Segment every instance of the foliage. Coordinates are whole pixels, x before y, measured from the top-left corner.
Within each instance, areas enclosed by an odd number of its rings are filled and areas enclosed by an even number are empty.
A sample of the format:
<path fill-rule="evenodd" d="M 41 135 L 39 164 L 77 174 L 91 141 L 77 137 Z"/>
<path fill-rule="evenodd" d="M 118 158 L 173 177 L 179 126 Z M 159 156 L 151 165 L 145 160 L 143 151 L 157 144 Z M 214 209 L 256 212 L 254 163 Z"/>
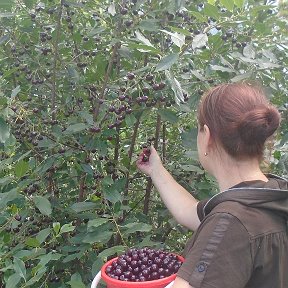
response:
<path fill-rule="evenodd" d="M 283 122 L 275 141 L 267 147 L 268 162 L 264 162 L 266 171 L 287 175 L 288 164 L 287 77 L 288 58 L 287 17 L 273 1 L 215 0 L 201 1 L 165 0 L 99 1 L 13 0 L 0 3 L 0 84 L 0 139 L 1 151 L 0 176 L 0 287 L 87 287 L 104 261 L 132 246 L 163 246 L 168 249 L 180 252 L 189 235 L 185 229 L 176 224 L 161 202 L 150 180 L 136 170 L 135 161 L 142 148 L 152 143 L 159 151 L 166 166 L 177 180 L 199 199 L 209 197 L 216 189 L 214 180 L 203 171 L 197 162 L 195 109 L 203 91 L 218 83 L 248 79 L 257 81 L 265 86 L 272 100 L 282 112 Z"/>

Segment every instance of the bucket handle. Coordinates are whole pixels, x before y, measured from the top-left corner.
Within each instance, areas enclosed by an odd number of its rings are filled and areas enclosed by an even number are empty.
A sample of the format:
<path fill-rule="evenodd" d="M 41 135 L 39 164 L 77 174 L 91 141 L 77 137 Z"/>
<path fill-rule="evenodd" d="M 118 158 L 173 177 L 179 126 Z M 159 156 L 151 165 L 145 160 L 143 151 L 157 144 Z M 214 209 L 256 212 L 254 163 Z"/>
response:
<path fill-rule="evenodd" d="M 95 276 L 91 285 L 91 288 L 97 288 L 97 284 L 100 282 L 101 276 L 101 271 L 99 271 L 96 276 Z"/>
<path fill-rule="evenodd" d="M 96 276 L 95 276 L 91 285 L 91 288 L 97 288 L 97 286 L 101 279 L 101 271 L 99 271 Z M 174 282 L 173 280 L 171 283 L 170 283 L 166 286 L 164 287 L 167 288 L 171 288 Z"/>

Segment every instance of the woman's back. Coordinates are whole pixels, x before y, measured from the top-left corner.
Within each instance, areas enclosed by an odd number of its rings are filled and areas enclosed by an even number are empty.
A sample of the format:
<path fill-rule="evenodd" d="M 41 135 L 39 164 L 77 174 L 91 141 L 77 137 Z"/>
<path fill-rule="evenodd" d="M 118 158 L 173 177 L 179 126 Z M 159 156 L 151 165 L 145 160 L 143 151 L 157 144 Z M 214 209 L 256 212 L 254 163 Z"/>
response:
<path fill-rule="evenodd" d="M 272 178 L 267 182 L 253 180 L 248 188 L 246 183 L 218 194 L 204 205 L 204 217 L 199 228 L 191 240 L 187 245 L 184 254 L 186 261 L 178 272 L 179 276 L 189 282 L 192 287 L 206 287 L 261 288 L 286 288 L 288 283 L 288 232 L 287 228 L 288 212 L 288 181 Z M 191 270 L 191 267 L 197 267 L 197 269 Z"/>

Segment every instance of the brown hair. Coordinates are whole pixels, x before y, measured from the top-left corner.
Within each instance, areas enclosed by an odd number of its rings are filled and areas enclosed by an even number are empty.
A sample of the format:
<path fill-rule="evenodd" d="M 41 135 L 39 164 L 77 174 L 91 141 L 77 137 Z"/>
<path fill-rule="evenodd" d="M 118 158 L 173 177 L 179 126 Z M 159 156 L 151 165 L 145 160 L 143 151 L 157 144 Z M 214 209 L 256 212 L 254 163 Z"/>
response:
<path fill-rule="evenodd" d="M 262 89 L 258 86 L 245 83 L 232 83 L 230 84 L 222 84 L 213 88 L 203 95 L 198 110 L 198 121 L 200 129 L 203 129 L 204 124 L 208 125 L 212 137 L 216 142 L 221 144 L 228 154 L 236 158 L 256 157 L 261 158 L 263 154 L 265 140 L 274 133 L 279 126 L 280 122 L 280 114 L 276 108 L 269 103 Z"/>

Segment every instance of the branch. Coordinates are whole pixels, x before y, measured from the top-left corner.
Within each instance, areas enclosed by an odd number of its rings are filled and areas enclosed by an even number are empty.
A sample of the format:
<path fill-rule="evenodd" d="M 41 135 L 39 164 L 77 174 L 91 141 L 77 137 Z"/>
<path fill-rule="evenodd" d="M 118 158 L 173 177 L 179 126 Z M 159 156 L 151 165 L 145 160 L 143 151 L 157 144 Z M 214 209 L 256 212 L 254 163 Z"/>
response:
<path fill-rule="evenodd" d="M 113 62 L 117 54 L 117 50 L 119 49 L 121 44 L 118 41 L 113 47 L 112 54 L 109 60 L 109 61 L 106 73 L 105 73 L 103 85 L 100 92 L 99 99 L 104 99 L 105 91 L 107 87 L 110 74 L 113 66 Z M 99 113 L 100 106 L 100 102 L 98 101 L 95 108 L 94 119 L 95 122 Z"/>
<path fill-rule="evenodd" d="M 149 205 L 151 192 L 153 185 L 152 180 L 153 179 L 149 178 L 147 183 L 145 197 L 144 202 L 143 213 L 147 215 L 149 210 Z M 159 138 L 161 126 L 161 116 L 159 115 L 157 115 L 156 129 L 155 133 L 155 137 L 154 146 L 157 151 L 159 140 Z"/>
<path fill-rule="evenodd" d="M 132 159 L 133 153 L 136 141 L 138 131 L 140 123 L 140 116 L 139 116 L 134 126 L 133 133 L 132 137 L 131 142 L 130 148 L 128 152 L 128 156 L 129 160 L 127 170 L 126 180 L 124 194 L 124 199 L 127 198 L 129 187 L 130 170 Z M 127 205 L 129 201 L 125 200 L 123 201 L 123 205 Z M 125 215 L 129 215 L 125 213 L 124 213 L 123 217 L 125 218 Z"/>
<path fill-rule="evenodd" d="M 163 122 L 162 133 L 163 142 L 162 147 L 162 162 L 165 163 L 166 157 L 166 124 L 164 123 Z"/>
<path fill-rule="evenodd" d="M 84 200 L 85 188 L 86 173 L 82 173 L 81 177 L 80 175 L 79 191 L 78 198 L 78 202 L 82 202 Z"/>
<path fill-rule="evenodd" d="M 52 87 L 51 104 L 52 116 L 52 120 L 55 120 L 55 116 L 56 98 L 57 70 L 57 60 L 59 52 L 58 49 L 59 48 L 58 46 L 60 38 L 61 28 L 61 21 L 63 10 L 64 0 L 61 0 L 60 4 L 60 8 L 58 13 L 56 27 L 56 36 L 54 44 L 53 42 L 54 50 L 54 59 L 53 64 L 52 83 Z"/>

